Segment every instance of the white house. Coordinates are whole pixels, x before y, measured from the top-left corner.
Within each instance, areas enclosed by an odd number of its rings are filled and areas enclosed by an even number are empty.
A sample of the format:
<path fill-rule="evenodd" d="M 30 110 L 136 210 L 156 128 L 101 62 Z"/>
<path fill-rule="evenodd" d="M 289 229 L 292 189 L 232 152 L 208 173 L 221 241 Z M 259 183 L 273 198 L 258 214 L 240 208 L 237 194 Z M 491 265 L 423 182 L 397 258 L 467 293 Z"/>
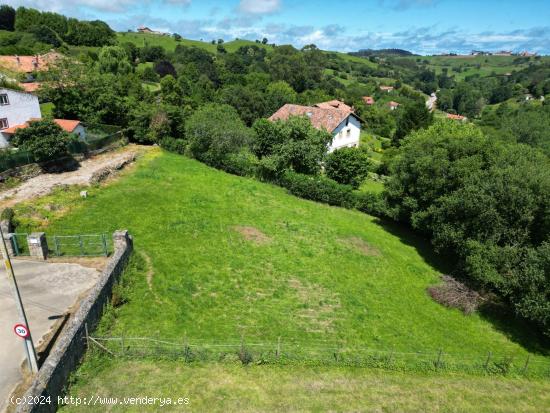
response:
<path fill-rule="evenodd" d="M 319 129 L 325 129 L 333 135 L 333 139 L 328 149 L 328 153 L 344 147 L 358 147 L 360 142 L 361 121 L 354 112 L 352 108 L 339 101 L 330 101 L 317 104 L 314 106 L 305 106 L 290 104 L 286 104 L 269 118 L 270 121 L 286 120 L 292 116 L 305 116 L 309 117 L 313 126 Z"/>
<path fill-rule="evenodd" d="M 31 122 L 42 118 L 40 108 L 38 97 L 31 93 L 4 88 L 0 88 L 0 149 L 5 148 L 10 146 L 10 139 L 17 129 L 26 128 Z M 82 141 L 86 141 L 86 130 L 79 120 L 54 119 L 54 122 L 58 124 L 62 129 L 69 133 L 74 134 Z"/>
<path fill-rule="evenodd" d="M 37 96 L 29 93 L 0 87 L 0 149 L 9 146 L 6 134 L 2 132 L 14 126 L 23 124 L 31 119 L 41 118 L 41 114 L 39 101 Z"/>

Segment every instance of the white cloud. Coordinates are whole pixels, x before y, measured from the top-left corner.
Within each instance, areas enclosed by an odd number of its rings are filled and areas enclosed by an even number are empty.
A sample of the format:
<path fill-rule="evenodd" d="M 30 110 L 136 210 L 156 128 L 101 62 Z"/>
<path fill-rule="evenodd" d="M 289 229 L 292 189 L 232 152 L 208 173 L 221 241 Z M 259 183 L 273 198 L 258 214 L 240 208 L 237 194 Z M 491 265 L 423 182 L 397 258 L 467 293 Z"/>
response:
<path fill-rule="evenodd" d="M 272 13 L 278 11 L 281 5 L 281 0 L 241 0 L 240 2 L 239 9 L 243 12 L 253 14 L 267 14 Z"/>

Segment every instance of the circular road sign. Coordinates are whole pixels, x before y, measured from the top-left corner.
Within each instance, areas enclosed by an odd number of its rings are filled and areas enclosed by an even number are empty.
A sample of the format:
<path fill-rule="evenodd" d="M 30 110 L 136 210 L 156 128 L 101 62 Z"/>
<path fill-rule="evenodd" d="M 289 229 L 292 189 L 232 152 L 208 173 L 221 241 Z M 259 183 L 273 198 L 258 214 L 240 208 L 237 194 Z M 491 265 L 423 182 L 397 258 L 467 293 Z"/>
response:
<path fill-rule="evenodd" d="M 29 331 L 27 327 L 25 325 L 21 324 L 16 324 L 13 329 L 16 335 L 22 338 L 28 338 L 29 336 Z"/>

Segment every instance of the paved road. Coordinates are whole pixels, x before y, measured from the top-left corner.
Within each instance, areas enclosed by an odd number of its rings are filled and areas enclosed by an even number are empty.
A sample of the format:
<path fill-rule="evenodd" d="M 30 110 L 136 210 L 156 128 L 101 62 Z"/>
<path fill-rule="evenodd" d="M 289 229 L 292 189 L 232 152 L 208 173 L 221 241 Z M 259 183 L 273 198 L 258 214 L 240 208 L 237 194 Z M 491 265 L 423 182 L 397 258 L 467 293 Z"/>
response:
<path fill-rule="evenodd" d="M 83 267 L 77 264 L 50 263 L 22 260 L 14 260 L 13 264 L 20 291 L 25 307 L 35 346 L 49 330 L 56 320 L 49 317 L 63 315 L 76 301 L 77 297 L 92 287 L 99 277 L 99 272 L 95 269 Z M 24 346 L 21 339 L 14 334 L 12 330 L 13 326 L 18 320 L 17 310 L 4 268 L 0 268 L 0 413 L 5 409 L 7 397 L 22 378 L 20 367 L 25 358 Z"/>

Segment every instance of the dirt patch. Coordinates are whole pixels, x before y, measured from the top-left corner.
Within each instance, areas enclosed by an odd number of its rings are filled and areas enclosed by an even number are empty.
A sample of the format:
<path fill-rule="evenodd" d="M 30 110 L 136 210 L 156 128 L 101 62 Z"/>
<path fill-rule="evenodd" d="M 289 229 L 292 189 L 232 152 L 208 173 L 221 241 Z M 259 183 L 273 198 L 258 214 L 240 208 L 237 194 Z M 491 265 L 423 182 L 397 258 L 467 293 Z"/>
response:
<path fill-rule="evenodd" d="M 259 245 L 269 244 L 272 240 L 271 238 L 256 228 L 249 226 L 234 226 L 232 229 L 239 233 L 248 241 L 254 242 Z"/>
<path fill-rule="evenodd" d="M 52 263 L 65 263 L 78 264 L 84 267 L 98 269 L 96 270 L 103 271 L 108 261 L 109 257 L 49 257 L 47 262 Z M 17 257 L 20 259 L 24 257 Z"/>
<path fill-rule="evenodd" d="M 142 152 L 141 148 L 134 145 L 130 145 L 122 149 L 112 152 L 105 153 L 83 161 L 77 170 L 60 173 L 51 173 L 41 174 L 30 179 L 18 186 L 0 193 L 0 201 L 4 207 L 13 205 L 19 202 L 46 195 L 56 187 L 64 185 L 88 185 L 99 182 L 106 179 L 132 162 L 136 159 L 137 153 Z"/>
<path fill-rule="evenodd" d="M 381 256 L 381 251 L 377 248 L 372 246 L 368 243 L 362 239 L 358 237 L 353 236 L 345 238 L 339 240 L 342 244 L 366 256 Z"/>
<path fill-rule="evenodd" d="M 289 286 L 296 292 L 299 302 L 299 309 L 293 314 L 298 318 L 298 322 L 306 332 L 325 333 L 333 330 L 334 323 L 338 318 L 336 314 L 336 310 L 341 307 L 340 301 L 338 295 L 317 284 L 309 283 L 293 278 L 288 281 Z"/>
<path fill-rule="evenodd" d="M 460 309 L 465 314 L 470 314 L 477 310 L 478 307 L 486 301 L 486 298 L 479 293 L 449 275 L 441 275 L 442 283 L 428 288 L 427 290 L 431 297 L 437 302 L 445 306 Z"/>

